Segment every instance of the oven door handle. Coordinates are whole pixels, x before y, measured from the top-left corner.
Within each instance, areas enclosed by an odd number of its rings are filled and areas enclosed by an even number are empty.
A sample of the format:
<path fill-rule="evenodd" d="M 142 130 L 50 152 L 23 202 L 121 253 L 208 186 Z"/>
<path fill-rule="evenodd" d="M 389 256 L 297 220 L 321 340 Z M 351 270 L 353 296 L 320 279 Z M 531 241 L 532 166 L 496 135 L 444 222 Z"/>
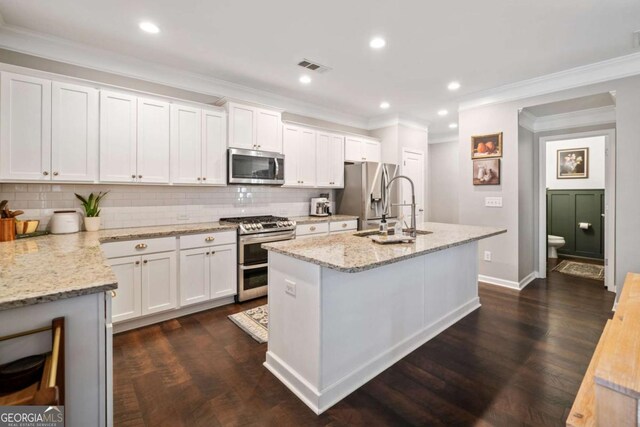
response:
<path fill-rule="evenodd" d="M 247 266 L 241 265 L 239 266 L 240 270 L 252 270 L 260 268 L 268 267 L 268 263 L 265 263 L 261 264 Z"/>
<path fill-rule="evenodd" d="M 279 174 L 279 162 L 278 158 L 274 158 L 275 166 L 275 174 L 274 179 L 277 179 Z"/>
<path fill-rule="evenodd" d="M 295 238 L 295 231 L 290 234 L 277 236 L 265 237 L 261 238 L 249 237 L 245 238 L 241 237 L 240 240 L 241 245 L 245 246 L 251 244 L 257 244 L 274 242 L 287 240 L 291 240 Z"/>

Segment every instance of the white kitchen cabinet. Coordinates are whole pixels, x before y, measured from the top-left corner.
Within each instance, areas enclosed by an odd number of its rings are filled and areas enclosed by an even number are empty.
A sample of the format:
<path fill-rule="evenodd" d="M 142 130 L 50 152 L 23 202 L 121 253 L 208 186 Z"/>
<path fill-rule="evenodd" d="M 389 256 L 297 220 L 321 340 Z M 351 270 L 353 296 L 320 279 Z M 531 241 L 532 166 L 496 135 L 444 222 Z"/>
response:
<path fill-rule="evenodd" d="M 340 135 L 319 131 L 316 140 L 316 186 L 324 188 L 342 188 L 344 185 L 344 137 Z"/>
<path fill-rule="evenodd" d="M 227 179 L 227 155 L 226 138 L 227 134 L 226 125 L 226 115 L 223 111 L 211 110 L 202 110 L 202 179 L 203 184 L 218 185 L 226 185 Z"/>
<path fill-rule="evenodd" d="M 316 184 L 316 132 L 312 129 L 291 125 L 284 126 L 283 147 L 283 151 L 285 155 L 285 186 L 296 187 L 314 187 Z"/>
<path fill-rule="evenodd" d="M 348 136 L 345 139 L 345 161 L 350 162 L 381 162 L 381 147 L 379 141 L 370 139 L 364 137 Z"/>
<path fill-rule="evenodd" d="M 138 317 L 142 314 L 141 289 L 141 256 L 129 256 L 125 257 L 109 259 L 109 263 L 116 276 L 118 283 L 118 288 L 115 292 L 115 296 L 112 300 L 112 319 L 113 323 Z"/>
<path fill-rule="evenodd" d="M 50 180 L 51 144 L 51 81 L 10 73 L 2 72 L 0 86 L 1 101 L 0 106 L 0 178 L 7 180 Z"/>
<path fill-rule="evenodd" d="M 282 153 L 282 132 L 281 113 L 276 111 L 233 102 L 227 104 L 229 126 L 228 147 L 254 150 L 269 151 Z"/>
<path fill-rule="evenodd" d="M 141 256 L 142 265 L 141 286 L 142 315 L 151 314 L 172 309 L 177 307 L 177 272 L 176 251 L 151 254 Z"/>
<path fill-rule="evenodd" d="M 171 168 L 172 182 L 180 184 L 194 184 L 202 182 L 202 148 L 203 144 L 202 139 L 202 111 L 197 108 L 176 104 L 172 104 L 171 109 Z"/>
<path fill-rule="evenodd" d="M 107 182 L 137 182 L 136 118 L 137 112 L 137 98 L 130 95 L 107 91 L 101 91 L 100 96 L 100 181 Z"/>
<path fill-rule="evenodd" d="M 52 119 L 51 178 L 55 181 L 96 182 L 98 177 L 99 124 L 98 120 L 99 108 L 99 91 L 93 88 L 57 82 L 52 83 Z"/>
<path fill-rule="evenodd" d="M 137 119 L 136 166 L 138 183 L 169 183 L 170 155 L 170 103 L 142 98 L 137 99 Z"/>
<path fill-rule="evenodd" d="M 343 221 L 333 221 L 329 222 L 325 221 L 314 222 L 309 224 L 305 224 L 297 225 L 296 230 L 296 239 L 323 236 L 356 231 L 357 229 L 357 220 L 347 220 Z"/>
<path fill-rule="evenodd" d="M 180 282 L 181 306 L 183 306 L 235 295 L 237 291 L 237 274 L 236 270 L 237 262 L 236 243 L 201 248 L 180 250 Z"/>

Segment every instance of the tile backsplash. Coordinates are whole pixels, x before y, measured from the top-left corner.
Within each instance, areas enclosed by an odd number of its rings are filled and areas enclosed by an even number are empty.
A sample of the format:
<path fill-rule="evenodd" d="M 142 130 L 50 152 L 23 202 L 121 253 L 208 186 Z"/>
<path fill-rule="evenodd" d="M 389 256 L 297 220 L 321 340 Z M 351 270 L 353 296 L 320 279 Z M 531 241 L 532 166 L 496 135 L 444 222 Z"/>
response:
<path fill-rule="evenodd" d="M 333 201 L 334 191 L 315 189 L 294 189 L 265 186 L 239 186 L 215 187 L 133 185 L 49 184 L 18 184 L 1 184 L 0 200 L 8 200 L 10 209 L 15 210 L 19 209 L 25 212 L 19 219 L 37 219 L 41 221 L 39 229 L 46 229 L 50 218 L 54 211 L 74 209 L 82 213 L 82 208 L 74 193 L 86 196 L 91 192 L 110 191 L 101 204 L 102 228 L 116 228 L 204 222 L 217 220 L 222 217 L 235 216 L 266 215 L 299 216 L 308 214 L 310 198 L 329 192 Z"/>

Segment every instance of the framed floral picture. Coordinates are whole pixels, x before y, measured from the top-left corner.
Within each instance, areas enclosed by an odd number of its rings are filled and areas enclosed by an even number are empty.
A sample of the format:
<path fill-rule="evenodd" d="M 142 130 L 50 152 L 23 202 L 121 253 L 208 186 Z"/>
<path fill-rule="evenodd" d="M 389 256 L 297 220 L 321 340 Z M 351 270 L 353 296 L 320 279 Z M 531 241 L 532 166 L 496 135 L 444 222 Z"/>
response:
<path fill-rule="evenodd" d="M 503 148 L 502 147 L 502 132 L 499 133 L 486 135 L 471 136 L 471 155 L 472 159 L 494 158 L 498 158 L 502 157 Z"/>
<path fill-rule="evenodd" d="M 589 177 L 589 148 L 574 148 L 572 149 L 567 149 L 557 150 L 557 179 L 584 179 Z"/>

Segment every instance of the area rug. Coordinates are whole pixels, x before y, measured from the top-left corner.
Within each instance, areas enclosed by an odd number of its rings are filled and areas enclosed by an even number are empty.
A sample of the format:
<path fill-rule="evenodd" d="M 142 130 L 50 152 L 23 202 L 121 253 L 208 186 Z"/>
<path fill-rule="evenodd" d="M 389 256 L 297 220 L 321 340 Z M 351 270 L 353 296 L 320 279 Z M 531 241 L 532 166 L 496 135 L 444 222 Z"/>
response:
<path fill-rule="evenodd" d="M 604 281 L 604 266 L 593 264 L 563 260 L 552 270 L 565 274 L 573 276 Z"/>
<path fill-rule="evenodd" d="M 259 343 L 264 343 L 268 341 L 268 324 L 269 320 L 268 305 L 263 305 L 228 316 L 230 320 Z"/>

